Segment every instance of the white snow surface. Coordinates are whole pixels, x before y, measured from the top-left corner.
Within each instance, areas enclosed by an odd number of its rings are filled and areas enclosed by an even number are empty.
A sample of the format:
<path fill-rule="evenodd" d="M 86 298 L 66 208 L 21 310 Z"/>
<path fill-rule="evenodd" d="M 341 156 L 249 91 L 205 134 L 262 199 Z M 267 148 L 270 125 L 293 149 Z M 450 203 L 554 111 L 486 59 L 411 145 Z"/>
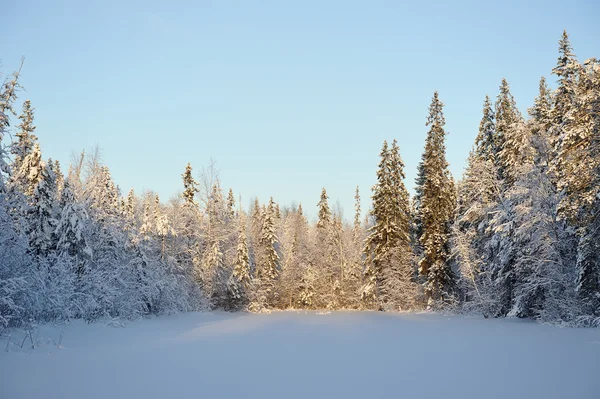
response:
<path fill-rule="evenodd" d="M 61 347 L 55 346 L 63 327 L 46 325 L 39 327 L 35 335 L 40 343 L 35 349 L 13 346 L 6 352 L 7 337 L 0 339 L 0 398 L 10 399 L 89 398 L 304 398 L 462 398 L 559 398 L 600 399 L 600 330 L 562 328 L 513 319 L 491 319 L 433 314 L 400 314 L 369 312 L 275 312 L 270 314 L 220 313 L 189 313 L 131 322 L 122 328 L 76 321 L 65 328 Z M 20 344 L 24 333 L 16 332 L 12 339 Z"/>

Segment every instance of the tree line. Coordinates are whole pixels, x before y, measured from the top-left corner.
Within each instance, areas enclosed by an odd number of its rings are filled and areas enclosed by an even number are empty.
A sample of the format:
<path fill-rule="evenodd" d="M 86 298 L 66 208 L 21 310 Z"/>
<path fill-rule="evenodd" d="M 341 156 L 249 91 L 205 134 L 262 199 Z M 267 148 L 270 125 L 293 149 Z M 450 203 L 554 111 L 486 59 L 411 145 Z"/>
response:
<path fill-rule="evenodd" d="M 543 77 L 528 119 L 519 112 L 506 80 L 502 80 L 495 102 L 486 95 L 479 130 L 462 179 L 455 183 L 446 162 L 444 105 L 435 91 L 426 121 L 427 135 L 412 199 L 405 185 L 404 167 L 397 140 L 383 143 L 369 212 L 362 213 L 358 188 L 353 221 L 345 221 L 340 209 L 330 207 L 325 187 L 319 197 L 317 224 L 310 224 L 301 205 L 280 205 L 272 198 L 264 205 L 257 200 L 245 211 L 230 188 L 226 194 L 213 166 L 195 175 L 189 162 L 182 175 L 183 192 L 165 203 L 153 191 L 121 193 L 97 152 L 81 153 L 63 174 L 59 162 L 43 158 L 36 134 L 33 105 L 27 99 L 18 113 L 16 109 L 20 70 L 6 78 L 0 91 L 0 329 L 34 322 L 68 319 L 133 318 L 145 315 L 208 309 L 262 311 L 272 309 L 361 309 L 404 311 L 427 309 L 481 313 L 487 317 L 521 317 L 573 325 L 600 325 L 600 63 L 594 58 L 578 63 L 565 31 L 559 43 L 559 59 L 552 72 L 558 79 L 556 90 L 550 90 Z"/>

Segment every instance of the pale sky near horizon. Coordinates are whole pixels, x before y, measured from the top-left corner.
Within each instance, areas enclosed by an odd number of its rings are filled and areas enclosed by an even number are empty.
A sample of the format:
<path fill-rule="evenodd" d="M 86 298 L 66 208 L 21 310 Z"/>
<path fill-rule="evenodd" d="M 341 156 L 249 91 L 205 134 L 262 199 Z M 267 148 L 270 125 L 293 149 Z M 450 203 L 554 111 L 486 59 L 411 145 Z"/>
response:
<path fill-rule="evenodd" d="M 558 41 L 565 28 L 579 60 L 600 56 L 600 3 L 593 0 L 474 2 L 330 1 L 84 1 L 0 0 L 4 37 L 0 51 L 1 71 L 5 76 L 17 68 L 22 55 L 26 57 L 21 83 L 26 87 L 18 102 L 29 98 L 36 109 L 37 132 L 44 157 L 58 159 L 66 170 L 71 154 L 98 145 L 121 191 L 152 189 L 165 201 L 182 189 L 181 174 L 189 161 L 197 172 L 214 160 L 225 191 L 232 187 L 246 208 L 255 195 L 264 203 L 271 196 L 282 205 L 301 202 L 309 215 L 314 217 L 322 186 L 327 188 L 332 206 L 339 200 L 347 219 L 352 219 L 355 186 L 360 186 L 364 213 L 368 208 L 382 141 L 397 138 L 406 167 L 407 187 L 412 189 L 427 130 L 425 123 L 433 91 L 437 90 L 445 106 L 448 158 L 454 178 L 460 178 L 478 128 L 484 95 L 496 96 L 501 79 L 506 77 L 520 109 L 525 113 L 536 95 L 540 76 L 546 76 L 553 86 L 556 78 L 549 73 L 556 62 Z"/>

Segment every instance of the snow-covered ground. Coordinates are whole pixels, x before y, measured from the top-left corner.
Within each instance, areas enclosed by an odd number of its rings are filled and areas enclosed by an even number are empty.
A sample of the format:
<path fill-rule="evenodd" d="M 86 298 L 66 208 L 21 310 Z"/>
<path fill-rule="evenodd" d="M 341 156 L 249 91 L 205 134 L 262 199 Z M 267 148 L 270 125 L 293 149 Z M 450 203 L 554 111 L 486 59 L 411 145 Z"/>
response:
<path fill-rule="evenodd" d="M 65 329 L 61 347 L 54 346 L 61 333 L 61 327 L 42 326 L 37 333 L 40 344 L 36 349 L 14 348 L 5 353 L 6 339 L 0 340 L 0 398 L 12 399 L 85 398 L 303 398 L 448 398 L 557 398 L 600 399 L 600 330 L 560 328 L 519 320 L 486 320 L 479 318 L 425 314 L 408 315 L 361 312 L 312 313 L 278 312 L 270 314 L 192 313 L 134 322 L 123 328 L 75 322 Z"/>

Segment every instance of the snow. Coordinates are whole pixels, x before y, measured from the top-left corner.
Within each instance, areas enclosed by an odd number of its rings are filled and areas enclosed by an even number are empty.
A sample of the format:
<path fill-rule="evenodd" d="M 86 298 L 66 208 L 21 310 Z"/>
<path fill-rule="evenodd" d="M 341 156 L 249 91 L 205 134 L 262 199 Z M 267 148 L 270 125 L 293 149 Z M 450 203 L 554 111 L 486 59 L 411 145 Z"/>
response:
<path fill-rule="evenodd" d="M 529 398 L 599 398 L 600 392 L 600 329 L 561 328 L 515 319 L 491 319 L 433 314 L 400 314 L 369 312 L 276 312 L 269 314 L 223 313 L 189 313 L 131 322 L 122 328 L 76 321 L 65 328 L 61 347 L 55 347 L 63 327 L 46 325 L 39 327 L 35 335 L 40 343 L 34 350 L 14 346 L 6 353 L 6 336 L 0 342 L 0 398 L 62 398 L 303 398 Z M 24 333 L 18 332 L 12 339 L 20 344 Z"/>

